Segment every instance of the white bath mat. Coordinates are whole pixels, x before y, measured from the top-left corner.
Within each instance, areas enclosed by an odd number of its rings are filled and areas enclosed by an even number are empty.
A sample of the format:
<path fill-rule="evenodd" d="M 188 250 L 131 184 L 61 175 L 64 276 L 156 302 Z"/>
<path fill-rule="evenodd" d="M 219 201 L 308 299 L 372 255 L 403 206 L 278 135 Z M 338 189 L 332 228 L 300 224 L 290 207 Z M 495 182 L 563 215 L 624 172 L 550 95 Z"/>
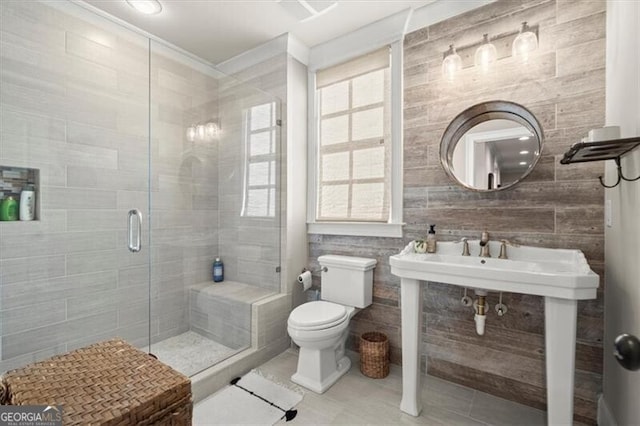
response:
<path fill-rule="evenodd" d="M 228 386 L 196 405 L 193 415 L 193 424 L 197 426 L 214 425 L 272 425 L 283 419 L 292 420 L 298 412 L 292 408 L 302 400 L 302 394 L 275 383 L 262 376 L 259 372 L 252 371 L 243 377 L 236 379 Z"/>

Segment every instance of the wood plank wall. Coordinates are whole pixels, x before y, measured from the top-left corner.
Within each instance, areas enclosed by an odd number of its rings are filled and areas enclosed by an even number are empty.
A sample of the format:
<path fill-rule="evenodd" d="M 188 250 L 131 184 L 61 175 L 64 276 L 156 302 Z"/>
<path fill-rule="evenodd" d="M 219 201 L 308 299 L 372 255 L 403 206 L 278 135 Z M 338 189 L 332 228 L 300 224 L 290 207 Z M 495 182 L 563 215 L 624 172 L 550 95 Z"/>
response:
<path fill-rule="evenodd" d="M 440 240 L 456 240 L 462 237 L 477 237 L 486 228 L 494 239 L 509 239 L 526 245 L 578 249 L 583 250 L 593 269 L 602 276 L 604 269 L 603 190 L 596 179 L 605 170 L 600 162 L 563 166 L 558 160 L 570 145 L 585 136 L 589 129 L 605 125 L 605 1 L 501 0 L 494 3 L 409 34 L 405 37 L 404 155 L 404 239 L 314 235 L 309 238 L 310 261 L 317 267 L 317 256 L 328 253 L 372 257 L 379 261 L 374 274 L 374 304 L 354 317 L 350 345 L 357 350 L 357 338 L 363 331 L 378 330 L 389 334 L 392 347 L 392 361 L 399 364 L 401 360 L 399 280 L 390 274 L 388 259 L 411 240 L 425 237 L 428 223 L 436 223 Z M 544 305 L 541 297 L 505 293 L 503 299 L 510 311 L 501 319 L 491 310 L 484 336 L 476 336 L 472 311 L 460 304 L 461 288 L 431 282 L 424 296 L 423 343 L 430 374 L 511 400 L 542 409 L 546 407 L 544 360 Z M 479 102 L 497 99 L 513 101 L 528 107 L 541 121 L 546 138 L 541 159 L 533 173 L 515 188 L 490 194 L 472 192 L 451 183 L 439 163 L 438 148 L 443 131 L 453 117 L 466 108 Z M 522 20 L 539 26 L 540 47 L 525 66 L 508 57 L 500 60 L 487 76 L 474 67 L 465 68 L 453 84 L 446 82 L 441 75 L 442 54 L 452 42 L 461 47 L 480 41 L 484 33 L 495 34 L 518 30 Z M 575 413 L 576 421 L 595 425 L 597 393 L 601 390 L 602 367 L 603 295 L 602 280 L 597 300 L 579 302 Z M 497 302 L 498 294 L 491 294 L 488 299 L 492 308 Z"/>

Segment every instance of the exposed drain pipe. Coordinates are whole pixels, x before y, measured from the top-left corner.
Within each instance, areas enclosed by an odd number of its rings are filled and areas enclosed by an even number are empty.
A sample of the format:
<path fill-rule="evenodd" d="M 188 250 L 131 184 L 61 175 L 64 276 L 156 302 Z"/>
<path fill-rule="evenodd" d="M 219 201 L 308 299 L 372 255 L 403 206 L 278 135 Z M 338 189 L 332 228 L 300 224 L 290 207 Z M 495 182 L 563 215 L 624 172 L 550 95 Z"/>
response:
<path fill-rule="evenodd" d="M 488 293 L 486 290 L 482 290 L 476 289 L 475 293 L 478 297 L 475 306 L 476 313 L 474 318 L 476 326 L 476 331 L 478 335 L 484 335 L 486 319 L 486 314 L 488 307 L 486 304 L 486 297 Z"/>

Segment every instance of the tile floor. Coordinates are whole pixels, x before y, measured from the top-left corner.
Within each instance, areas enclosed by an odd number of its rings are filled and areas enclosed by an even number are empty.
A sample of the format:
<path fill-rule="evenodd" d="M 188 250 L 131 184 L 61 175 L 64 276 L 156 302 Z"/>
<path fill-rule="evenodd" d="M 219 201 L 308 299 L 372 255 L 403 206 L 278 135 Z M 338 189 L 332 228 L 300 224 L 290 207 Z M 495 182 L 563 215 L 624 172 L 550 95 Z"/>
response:
<path fill-rule="evenodd" d="M 158 359 L 185 375 L 189 377 L 205 369 L 238 352 L 238 350 L 230 348 L 205 337 L 193 331 L 189 331 L 179 335 L 163 340 L 152 345 L 151 352 L 158 357 Z"/>
<path fill-rule="evenodd" d="M 384 379 L 371 379 L 364 376 L 359 371 L 357 354 L 351 353 L 353 364 L 351 370 L 324 394 L 319 395 L 307 390 L 301 403 L 297 405 L 298 415 L 293 421 L 280 423 L 290 425 L 307 425 L 316 424 L 349 425 L 359 424 L 410 425 L 546 425 L 545 412 L 515 403 L 429 376 L 423 383 L 423 410 L 420 417 L 415 417 L 402 413 L 399 409 L 401 394 L 401 368 L 392 364 L 390 375 Z M 296 387 L 289 379 L 295 370 L 297 363 L 297 352 L 290 350 L 279 355 L 258 368 L 262 373 L 287 386 Z M 194 409 L 198 411 L 198 403 Z"/>

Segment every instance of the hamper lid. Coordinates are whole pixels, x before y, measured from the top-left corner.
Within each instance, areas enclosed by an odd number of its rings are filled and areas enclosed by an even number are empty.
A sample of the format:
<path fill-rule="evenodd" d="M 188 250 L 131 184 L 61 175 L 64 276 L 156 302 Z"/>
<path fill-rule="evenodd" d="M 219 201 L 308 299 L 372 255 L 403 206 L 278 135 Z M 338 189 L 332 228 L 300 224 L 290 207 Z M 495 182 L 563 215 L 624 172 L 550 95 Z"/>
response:
<path fill-rule="evenodd" d="M 318 328 L 325 325 L 330 326 L 343 321 L 348 316 L 346 308 L 341 305 L 325 301 L 315 301 L 302 304 L 293 310 L 289 317 L 289 323 L 294 326 L 304 328 Z"/>

